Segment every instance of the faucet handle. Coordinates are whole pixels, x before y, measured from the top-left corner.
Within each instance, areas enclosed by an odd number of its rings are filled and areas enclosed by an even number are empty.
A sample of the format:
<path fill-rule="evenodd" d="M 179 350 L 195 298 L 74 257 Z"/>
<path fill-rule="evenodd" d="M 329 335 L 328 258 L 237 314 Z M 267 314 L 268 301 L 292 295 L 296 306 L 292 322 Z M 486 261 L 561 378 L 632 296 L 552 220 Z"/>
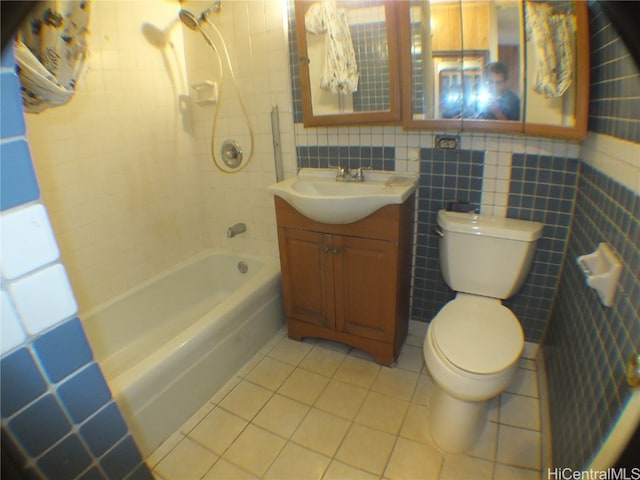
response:
<path fill-rule="evenodd" d="M 344 178 L 347 171 L 343 166 L 339 164 L 340 165 L 329 165 L 330 167 L 337 168 L 337 172 L 336 177 Z"/>
<path fill-rule="evenodd" d="M 369 167 L 359 167 L 350 173 L 353 180 L 364 181 L 364 170 L 371 170 L 371 168 Z"/>

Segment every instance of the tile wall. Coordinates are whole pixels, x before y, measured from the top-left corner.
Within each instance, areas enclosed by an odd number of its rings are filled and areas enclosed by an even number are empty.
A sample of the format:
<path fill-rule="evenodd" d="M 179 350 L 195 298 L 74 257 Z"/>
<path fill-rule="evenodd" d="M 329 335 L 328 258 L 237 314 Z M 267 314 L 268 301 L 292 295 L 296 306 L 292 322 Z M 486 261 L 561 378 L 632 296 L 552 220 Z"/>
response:
<path fill-rule="evenodd" d="M 77 305 L 64 265 L 60 262 L 59 249 L 51 226 L 47 209 L 41 202 L 39 185 L 33 167 L 26 131 L 12 49 L 8 48 L 3 52 L 0 79 L 2 102 L 0 132 L 0 230 L 2 238 L 0 313 L 2 335 L 0 368 L 3 464 L 3 474 L 48 479 L 105 478 L 151 479 L 151 474 L 145 465 L 93 356 L 76 313 Z"/>
<path fill-rule="evenodd" d="M 553 461 L 556 466 L 585 468 L 608 434 L 630 397 L 630 391 L 624 380 L 624 365 L 629 355 L 640 350 L 640 156 L 638 108 L 625 109 L 637 104 L 640 93 L 640 74 L 622 41 L 595 2 L 589 2 L 592 56 L 589 134 L 583 145 L 574 214 L 563 270 L 543 349 L 546 361 L 553 443 Z M 601 241 L 610 243 L 624 265 L 612 307 L 603 307 L 595 291 L 586 286 L 584 278 L 575 261 L 577 256 L 593 252 Z"/>
<path fill-rule="evenodd" d="M 226 59 L 225 48 L 214 28 L 208 25 L 204 29 L 216 45 L 220 56 L 214 53 L 200 33 L 184 29 L 186 68 L 190 86 L 205 81 L 217 81 L 220 91 L 220 98 L 216 106 L 191 103 L 191 139 L 199 180 L 203 187 L 199 199 L 204 209 L 203 225 L 208 246 L 255 254 L 278 255 L 274 202 L 266 187 L 276 181 L 272 132 L 272 109 L 277 107 L 284 172 L 288 177 L 295 172 L 295 148 L 289 68 L 283 2 L 268 0 L 222 2 L 222 10 L 208 17 L 224 38 L 238 87 L 236 91 Z M 240 142 L 246 155 L 253 155 L 248 168 L 237 174 L 230 175 L 219 172 L 213 165 L 211 158 L 211 137 L 213 131 L 215 139 L 213 151 L 219 157 L 220 143 L 229 138 Z M 210 0 L 191 0 L 180 5 L 198 15 L 212 4 Z M 246 223 L 248 231 L 229 240 L 226 236 L 227 227 L 238 222 Z M 253 135 L 252 148 L 243 107 L 248 115 Z M 218 127 L 213 130 L 214 118 Z M 244 102 L 239 101 L 238 90 Z"/>
<path fill-rule="evenodd" d="M 508 302 L 522 321 L 527 341 L 537 343 L 541 341 L 551 308 L 551 300 L 557 284 L 568 232 L 576 184 L 579 146 L 577 142 L 529 137 L 517 135 L 461 134 L 461 151 L 445 152 L 433 150 L 434 132 L 406 132 L 400 127 L 364 126 L 321 128 L 304 128 L 302 124 L 297 48 L 291 2 L 289 2 L 289 43 L 296 145 L 298 156 L 298 167 L 334 165 L 337 158 L 343 166 L 374 165 L 373 161 L 362 157 L 363 148 L 384 152 L 394 163 L 383 161 L 383 168 L 403 172 L 420 173 L 416 230 L 416 251 L 414 259 L 411 317 L 416 320 L 429 321 L 453 294 L 440 275 L 436 237 L 432 233 L 436 220 L 437 211 L 453 200 L 470 202 L 479 207 L 483 213 L 545 222 L 546 227 L 530 273 L 521 291 Z"/>
<path fill-rule="evenodd" d="M 70 279 L 76 293 L 80 312 L 84 313 L 180 261 L 199 252 L 205 247 L 204 208 L 202 200 L 205 186 L 201 183 L 189 130 L 189 113 L 180 102 L 179 95 L 188 93 L 184 68 L 182 29 L 174 22 L 178 5 L 156 0 L 142 0 L 134 2 L 95 2 L 91 11 L 89 44 L 90 52 L 86 71 L 81 75 L 74 98 L 68 104 L 36 114 L 26 114 L 28 137 L 41 189 Z M 161 49 L 145 39 L 144 28 L 166 30 L 168 43 Z"/>

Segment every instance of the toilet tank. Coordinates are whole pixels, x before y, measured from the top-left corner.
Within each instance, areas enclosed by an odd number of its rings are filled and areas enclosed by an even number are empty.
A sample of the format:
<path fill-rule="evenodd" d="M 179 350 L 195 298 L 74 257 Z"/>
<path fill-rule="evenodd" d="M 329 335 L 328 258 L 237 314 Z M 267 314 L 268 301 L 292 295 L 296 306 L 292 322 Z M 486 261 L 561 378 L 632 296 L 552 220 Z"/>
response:
<path fill-rule="evenodd" d="M 502 299 L 509 298 L 519 290 L 527 275 L 535 252 L 536 244 L 542 233 L 543 225 L 537 222 L 440 210 L 436 219 L 442 234 L 439 241 L 439 251 L 441 271 L 446 283 L 455 291 Z"/>

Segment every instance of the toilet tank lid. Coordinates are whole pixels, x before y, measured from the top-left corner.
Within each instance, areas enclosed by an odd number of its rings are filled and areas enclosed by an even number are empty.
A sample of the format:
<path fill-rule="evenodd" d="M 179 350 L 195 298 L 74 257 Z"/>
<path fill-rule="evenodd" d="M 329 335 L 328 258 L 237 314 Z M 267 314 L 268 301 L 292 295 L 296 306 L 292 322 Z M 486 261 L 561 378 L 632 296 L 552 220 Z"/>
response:
<path fill-rule="evenodd" d="M 537 222 L 469 213 L 452 212 L 444 210 L 439 210 L 437 218 L 437 223 L 446 231 L 454 232 L 473 235 L 477 235 L 523 241 L 535 241 L 541 237 L 544 224 Z"/>

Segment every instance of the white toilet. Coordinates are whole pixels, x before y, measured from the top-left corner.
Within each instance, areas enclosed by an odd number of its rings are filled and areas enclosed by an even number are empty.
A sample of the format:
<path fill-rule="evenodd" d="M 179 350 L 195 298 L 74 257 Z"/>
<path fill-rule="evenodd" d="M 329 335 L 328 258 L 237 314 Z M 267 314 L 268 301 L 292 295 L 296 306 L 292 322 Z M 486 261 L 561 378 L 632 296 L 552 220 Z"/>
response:
<path fill-rule="evenodd" d="M 524 282 L 534 256 L 537 240 L 541 237 L 543 224 L 533 222 L 440 210 L 437 215 L 440 264 L 443 277 L 448 285 L 457 292 L 456 297 L 445 305 L 431 321 L 424 340 L 423 351 L 427 367 L 435 383 L 434 393 L 429 406 L 429 423 L 432 436 L 436 444 L 446 452 L 464 452 L 474 445 L 485 424 L 488 400 L 500 394 L 508 385 L 516 372 L 524 344 L 524 335 L 518 319 L 501 301 L 514 295 Z"/>

